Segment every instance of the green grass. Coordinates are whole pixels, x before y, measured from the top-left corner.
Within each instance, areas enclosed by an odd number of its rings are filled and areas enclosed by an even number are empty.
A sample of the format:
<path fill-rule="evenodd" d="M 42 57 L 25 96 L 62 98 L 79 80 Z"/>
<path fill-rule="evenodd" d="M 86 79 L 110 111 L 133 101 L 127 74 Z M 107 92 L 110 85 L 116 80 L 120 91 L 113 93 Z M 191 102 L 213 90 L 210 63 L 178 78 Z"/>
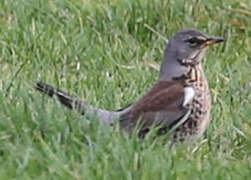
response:
<path fill-rule="evenodd" d="M 0 179 L 143 179 L 250 179 L 251 173 L 251 66 L 251 1 L 220 0 L 216 1 L 182 0 L 77 0 L 68 1 L 64 0 L 0 0 Z M 175 148 L 170 148 L 165 137 L 161 137 L 154 140 L 150 137 L 142 142 L 134 137 L 130 139 L 116 128 L 111 129 L 98 123 L 94 118 L 90 118 L 91 123 L 74 111 L 69 111 L 58 103 L 35 91 L 33 85 L 38 79 L 64 89 L 101 108 L 112 109 L 120 108 L 137 100 L 157 79 L 158 73 L 154 67 L 161 62 L 166 40 L 178 30 L 185 28 L 195 28 L 212 35 L 225 37 L 225 43 L 214 47 L 207 52 L 204 65 L 210 84 L 213 100 L 212 122 L 205 135 L 193 145 L 182 144 Z"/>

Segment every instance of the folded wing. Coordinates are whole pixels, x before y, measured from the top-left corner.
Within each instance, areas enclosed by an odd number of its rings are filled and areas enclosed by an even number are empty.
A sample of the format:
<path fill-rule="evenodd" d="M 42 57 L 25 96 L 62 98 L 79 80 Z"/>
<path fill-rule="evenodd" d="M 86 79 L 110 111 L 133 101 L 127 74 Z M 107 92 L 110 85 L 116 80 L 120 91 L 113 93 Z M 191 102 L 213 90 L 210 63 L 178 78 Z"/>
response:
<path fill-rule="evenodd" d="M 188 111 L 188 109 L 183 106 L 184 96 L 184 84 L 180 81 L 158 81 L 153 87 L 153 88 L 134 104 L 131 109 L 120 117 L 120 123 L 121 127 L 125 129 L 129 132 L 132 132 L 137 125 L 139 125 L 140 131 L 141 134 L 147 133 L 152 126 L 158 126 L 162 129 L 169 129 L 181 120 L 185 116 Z"/>

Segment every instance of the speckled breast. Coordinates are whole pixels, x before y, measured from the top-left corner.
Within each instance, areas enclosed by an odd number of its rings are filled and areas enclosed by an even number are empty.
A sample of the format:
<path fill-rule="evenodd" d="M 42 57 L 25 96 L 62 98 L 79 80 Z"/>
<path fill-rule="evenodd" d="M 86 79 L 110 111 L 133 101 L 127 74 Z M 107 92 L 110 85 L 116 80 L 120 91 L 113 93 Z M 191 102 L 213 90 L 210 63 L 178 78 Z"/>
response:
<path fill-rule="evenodd" d="M 211 100 L 210 92 L 209 90 L 208 83 L 201 65 L 197 65 L 199 66 L 191 67 L 191 68 L 187 75 L 186 84 L 188 86 L 189 86 L 193 87 L 195 91 L 195 95 L 189 107 L 191 109 L 191 113 L 186 121 L 179 127 L 178 127 L 174 133 L 173 137 L 174 137 L 175 141 L 182 141 L 188 139 L 196 139 L 202 135 L 208 126 L 210 122 Z"/>

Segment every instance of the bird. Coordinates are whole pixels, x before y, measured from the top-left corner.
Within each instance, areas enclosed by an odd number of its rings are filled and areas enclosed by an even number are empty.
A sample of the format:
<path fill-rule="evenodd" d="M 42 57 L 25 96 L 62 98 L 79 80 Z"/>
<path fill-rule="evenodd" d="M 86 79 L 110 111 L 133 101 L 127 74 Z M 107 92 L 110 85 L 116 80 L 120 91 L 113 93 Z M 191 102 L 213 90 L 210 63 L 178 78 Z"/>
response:
<path fill-rule="evenodd" d="M 70 109 L 75 109 L 82 115 L 88 114 L 95 115 L 101 123 L 113 126 L 115 122 L 118 122 L 120 128 L 131 134 L 138 128 L 138 136 L 144 138 L 151 129 L 155 127 L 158 129 L 158 134 L 169 134 L 173 142 L 179 142 L 193 140 L 193 141 L 201 137 L 209 125 L 211 120 L 210 114 L 211 110 L 211 97 L 208 82 L 203 67 L 203 61 L 206 51 L 211 45 L 223 42 L 225 38 L 210 36 L 196 29 L 185 29 L 179 31 L 171 37 L 166 46 L 162 63 L 160 69 L 160 74 L 153 86 L 141 97 L 129 106 L 119 110 L 111 111 L 105 109 L 101 109 L 84 102 L 79 98 L 59 89 L 40 81 L 36 82 L 35 87 L 37 90 L 51 97 L 55 97 L 64 105 Z"/>

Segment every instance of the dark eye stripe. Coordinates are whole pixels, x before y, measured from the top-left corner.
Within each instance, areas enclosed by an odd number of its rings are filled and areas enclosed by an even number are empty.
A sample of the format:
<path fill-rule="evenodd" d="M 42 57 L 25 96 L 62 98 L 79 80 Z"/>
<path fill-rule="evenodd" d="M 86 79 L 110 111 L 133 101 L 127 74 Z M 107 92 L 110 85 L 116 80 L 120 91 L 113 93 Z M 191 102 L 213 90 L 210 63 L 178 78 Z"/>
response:
<path fill-rule="evenodd" d="M 185 40 L 185 42 L 189 42 L 191 44 L 195 44 L 199 45 L 203 43 L 205 41 L 203 40 L 195 38 L 197 37 L 192 37 L 192 38 Z"/>

